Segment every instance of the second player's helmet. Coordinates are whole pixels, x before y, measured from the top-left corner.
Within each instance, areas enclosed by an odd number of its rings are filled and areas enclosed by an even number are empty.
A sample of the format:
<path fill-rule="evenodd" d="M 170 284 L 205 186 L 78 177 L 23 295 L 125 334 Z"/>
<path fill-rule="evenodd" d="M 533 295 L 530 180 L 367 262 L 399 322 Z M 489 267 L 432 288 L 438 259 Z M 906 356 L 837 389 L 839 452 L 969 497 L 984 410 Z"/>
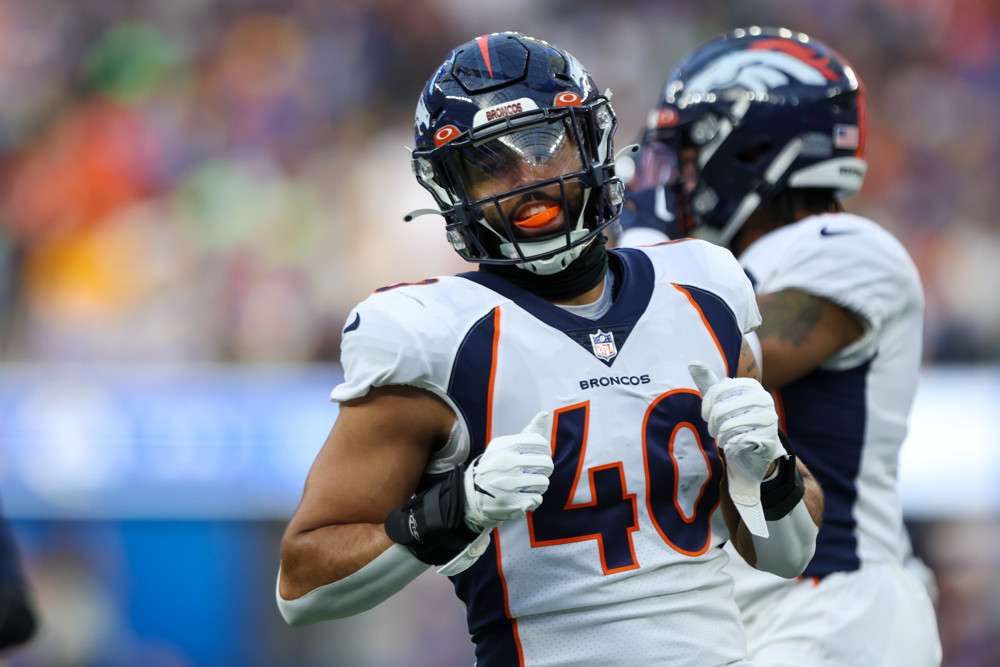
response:
<path fill-rule="evenodd" d="M 416 110 L 413 170 L 420 184 L 433 195 L 445 220 L 448 240 L 459 254 L 471 262 L 516 265 L 539 274 L 552 274 L 565 268 L 620 214 L 624 189 L 614 173 L 613 136 L 618 122 L 607 97 L 599 93 L 590 75 L 575 57 L 558 47 L 515 32 L 483 35 L 454 49 L 425 86 Z"/>
<path fill-rule="evenodd" d="M 786 188 L 813 188 L 834 190 L 840 198 L 850 196 L 860 190 L 867 168 L 864 156 L 867 127 L 863 85 L 847 62 L 827 46 L 803 34 L 782 28 L 743 28 L 714 39 L 688 56 L 666 81 L 659 107 L 650 114 L 642 148 L 648 168 L 678 176 L 677 154 L 683 146 L 697 149 L 697 176 L 693 191 L 678 193 L 690 206 L 690 225 L 708 229 L 719 243 L 728 244 L 751 214 Z M 657 151 L 663 152 L 663 160 L 652 159 Z"/>

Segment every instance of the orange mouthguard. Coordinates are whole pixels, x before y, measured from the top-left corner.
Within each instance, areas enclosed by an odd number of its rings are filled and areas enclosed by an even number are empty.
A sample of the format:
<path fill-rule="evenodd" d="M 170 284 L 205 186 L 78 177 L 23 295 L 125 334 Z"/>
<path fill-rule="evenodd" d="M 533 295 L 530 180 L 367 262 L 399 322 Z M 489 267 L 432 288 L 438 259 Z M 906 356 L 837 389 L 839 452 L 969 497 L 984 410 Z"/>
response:
<path fill-rule="evenodd" d="M 545 210 L 529 217 L 523 220 L 515 221 L 516 225 L 523 228 L 536 228 L 544 225 L 556 218 L 561 213 L 561 206 L 553 205 Z"/>

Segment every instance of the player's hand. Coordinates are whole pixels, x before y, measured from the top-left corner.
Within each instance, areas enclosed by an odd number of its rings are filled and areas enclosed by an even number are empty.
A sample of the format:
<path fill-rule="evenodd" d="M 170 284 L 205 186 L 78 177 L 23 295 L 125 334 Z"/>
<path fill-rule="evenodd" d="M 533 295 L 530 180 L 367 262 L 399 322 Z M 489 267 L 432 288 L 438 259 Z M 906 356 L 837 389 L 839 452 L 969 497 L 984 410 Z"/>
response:
<path fill-rule="evenodd" d="M 772 397 L 756 379 L 741 377 L 719 379 L 707 365 L 701 362 L 694 362 L 687 368 L 702 395 L 702 415 L 708 426 L 709 433 L 716 441 L 726 458 L 730 494 L 745 523 L 752 533 L 766 537 L 768 533 L 760 501 L 760 484 L 774 459 L 786 454 L 778 435 L 778 418 Z"/>
<path fill-rule="evenodd" d="M 549 432 L 549 412 L 539 412 L 521 433 L 497 437 L 489 442 L 483 454 L 476 458 L 466 471 L 464 479 L 466 521 L 478 530 L 494 526 L 503 521 L 523 516 L 541 504 L 543 494 L 549 486 L 549 477 L 553 470 Z"/>

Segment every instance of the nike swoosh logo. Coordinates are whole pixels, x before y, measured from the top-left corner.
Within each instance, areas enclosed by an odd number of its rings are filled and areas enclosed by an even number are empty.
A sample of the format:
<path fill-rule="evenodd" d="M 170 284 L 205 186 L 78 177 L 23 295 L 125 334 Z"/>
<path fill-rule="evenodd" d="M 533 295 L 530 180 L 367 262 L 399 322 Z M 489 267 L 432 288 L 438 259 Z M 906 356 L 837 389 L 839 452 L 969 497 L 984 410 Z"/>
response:
<path fill-rule="evenodd" d="M 675 217 L 667 208 L 665 193 L 662 187 L 657 187 L 655 191 L 654 210 L 654 214 L 661 220 L 665 222 L 672 222 Z"/>
<path fill-rule="evenodd" d="M 352 322 L 344 328 L 343 333 L 345 334 L 352 331 L 357 329 L 360 325 L 360 314 L 358 313 L 355 318 L 353 322 Z"/>
<path fill-rule="evenodd" d="M 839 235 L 852 234 L 857 232 L 859 230 L 852 229 L 832 230 L 827 227 L 822 227 L 819 233 L 823 236 L 835 236 Z"/>

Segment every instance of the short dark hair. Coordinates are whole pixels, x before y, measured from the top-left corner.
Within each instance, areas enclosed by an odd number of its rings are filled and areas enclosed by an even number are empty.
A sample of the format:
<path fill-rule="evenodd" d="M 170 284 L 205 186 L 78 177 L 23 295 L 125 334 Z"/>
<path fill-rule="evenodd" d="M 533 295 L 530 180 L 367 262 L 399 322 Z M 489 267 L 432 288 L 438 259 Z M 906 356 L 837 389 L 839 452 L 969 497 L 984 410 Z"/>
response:
<path fill-rule="evenodd" d="M 776 223 L 786 224 L 796 221 L 795 212 L 797 208 L 802 207 L 811 214 L 819 214 L 831 212 L 843 212 L 843 206 L 835 190 L 827 188 L 787 188 L 776 196 L 772 203 Z"/>

